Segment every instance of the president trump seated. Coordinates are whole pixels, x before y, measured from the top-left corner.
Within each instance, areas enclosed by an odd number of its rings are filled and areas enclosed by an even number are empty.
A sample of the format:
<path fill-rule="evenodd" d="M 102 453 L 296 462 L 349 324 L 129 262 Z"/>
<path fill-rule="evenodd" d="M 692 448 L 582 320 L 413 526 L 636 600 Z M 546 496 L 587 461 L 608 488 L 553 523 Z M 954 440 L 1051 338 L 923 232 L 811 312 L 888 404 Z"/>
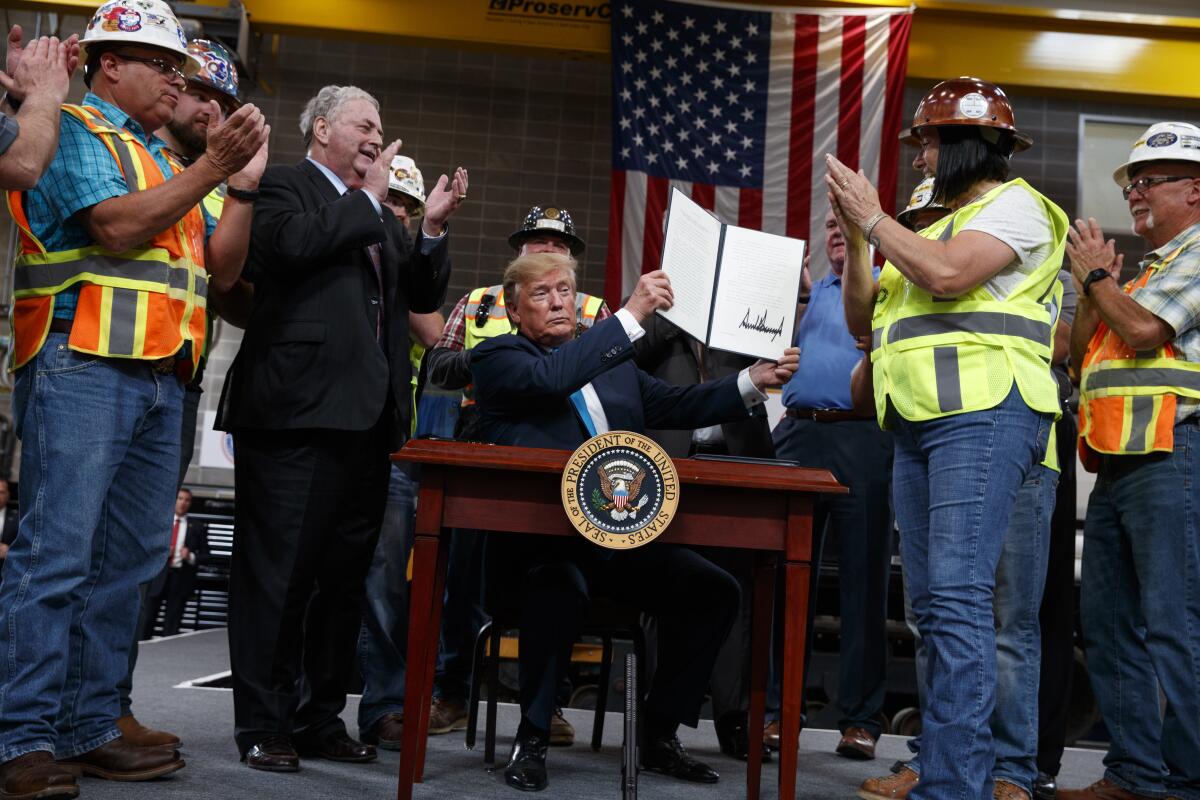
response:
<path fill-rule="evenodd" d="M 713 664 L 740 602 L 738 584 L 729 574 L 686 547 L 662 544 L 621 551 L 606 550 L 581 538 L 491 536 L 486 551 L 491 596 L 517 612 L 520 626 L 519 673 L 521 720 L 504 778 L 511 787 L 536 792 L 548 786 L 545 761 L 556 686 L 568 667 L 570 654 L 593 595 L 610 597 L 656 616 L 659 624 L 657 667 L 644 706 L 641 749 L 642 768 L 684 780 L 714 783 L 718 772 L 688 755 L 675 734 L 680 723 L 695 727 Z M 624 308 L 575 339 L 576 261 L 565 254 L 538 254 L 519 257 L 508 266 L 503 279 L 508 311 L 519 332 L 490 339 L 473 349 L 471 363 L 484 441 L 509 445 L 573 450 L 592 436 L 612 430 L 690 429 L 742 419 L 767 398 L 762 390 L 784 384 L 798 366 L 798 351 L 791 347 L 775 362 L 762 361 L 725 379 L 684 387 L 662 383 L 633 365 L 634 343 L 644 333 L 640 324 L 658 309 L 670 309 L 674 300 L 669 278 L 661 270 L 644 275 Z"/>

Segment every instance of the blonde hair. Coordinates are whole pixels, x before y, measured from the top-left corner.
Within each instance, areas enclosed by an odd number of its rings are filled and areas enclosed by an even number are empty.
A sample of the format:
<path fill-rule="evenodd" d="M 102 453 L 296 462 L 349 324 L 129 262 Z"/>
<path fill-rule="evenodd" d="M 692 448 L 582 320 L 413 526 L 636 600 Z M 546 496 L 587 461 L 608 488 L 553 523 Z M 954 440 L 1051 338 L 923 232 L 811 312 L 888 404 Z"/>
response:
<path fill-rule="evenodd" d="M 516 308 L 520 286 L 533 280 L 556 270 L 565 271 L 569 277 L 572 289 L 576 288 L 576 274 L 577 262 L 572 256 L 550 252 L 522 255 L 512 260 L 506 268 L 503 277 L 503 288 L 506 306 Z"/>

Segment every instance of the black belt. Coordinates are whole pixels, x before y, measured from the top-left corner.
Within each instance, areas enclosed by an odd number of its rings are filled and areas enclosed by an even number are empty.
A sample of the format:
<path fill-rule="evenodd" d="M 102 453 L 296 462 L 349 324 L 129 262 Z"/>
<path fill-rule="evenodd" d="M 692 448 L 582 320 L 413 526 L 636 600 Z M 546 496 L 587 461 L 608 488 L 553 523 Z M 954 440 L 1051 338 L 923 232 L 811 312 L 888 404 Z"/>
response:
<path fill-rule="evenodd" d="M 851 410 L 837 409 L 802 408 L 789 408 L 785 412 L 786 416 L 798 419 L 806 419 L 818 422 L 861 421 L 877 419 L 872 415 L 863 415 Z"/>
<path fill-rule="evenodd" d="M 147 364 L 154 373 L 165 375 L 175 374 L 180 358 L 176 355 L 172 355 L 163 358 L 147 361 Z M 52 317 L 49 327 L 49 333 L 71 334 L 73 321 L 58 317 Z"/>

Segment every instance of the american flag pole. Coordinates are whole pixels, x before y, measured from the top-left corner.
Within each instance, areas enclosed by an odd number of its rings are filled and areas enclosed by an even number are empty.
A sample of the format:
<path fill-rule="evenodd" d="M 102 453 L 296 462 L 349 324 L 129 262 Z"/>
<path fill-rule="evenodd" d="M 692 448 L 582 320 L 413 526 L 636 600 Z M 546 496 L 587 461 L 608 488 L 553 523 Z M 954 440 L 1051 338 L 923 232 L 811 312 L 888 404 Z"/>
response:
<path fill-rule="evenodd" d="M 856 170 L 861 167 L 879 189 L 885 210 L 892 210 L 897 175 L 904 78 L 911 13 L 907 8 L 835 10 L 763 9 L 719 3 L 661 0 L 617 0 L 613 16 L 613 163 L 605 298 L 614 308 L 629 293 L 642 273 L 658 268 L 663 240 L 662 222 L 671 188 L 677 188 L 727 223 L 803 239 L 820 230 L 827 206 L 821 157 L 828 151 Z M 813 245 L 811 269 L 815 279 L 827 272 L 823 248 Z"/>

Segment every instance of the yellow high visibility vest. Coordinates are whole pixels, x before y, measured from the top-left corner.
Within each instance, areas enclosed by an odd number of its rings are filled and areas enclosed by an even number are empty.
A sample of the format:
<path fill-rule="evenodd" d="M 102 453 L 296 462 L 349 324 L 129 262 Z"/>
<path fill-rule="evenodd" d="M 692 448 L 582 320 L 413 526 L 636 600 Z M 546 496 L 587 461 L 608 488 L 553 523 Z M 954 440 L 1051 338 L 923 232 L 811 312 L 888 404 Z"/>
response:
<path fill-rule="evenodd" d="M 199 204 L 189 211 L 183 218 L 142 245 L 117 254 L 97 245 L 50 253 L 32 233 L 24 207 L 24 192 L 8 192 L 8 207 L 19 229 L 19 253 L 14 262 L 13 371 L 28 362 L 40 350 L 49 332 L 55 295 L 80 283 L 80 292 L 69 340 L 71 349 L 100 356 L 155 360 L 175 354 L 191 340 L 190 364 L 193 375 L 206 345 L 207 276 L 204 264 L 205 227 Z M 115 127 L 95 108 L 64 104 L 62 111 L 82 121 L 90 133 L 100 138 L 117 163 L 131 191 L 143 191 L 162 184 L 166 179 L 146 145 L 129 131 Z M 165 154 L 174 174 L 184 169 L 169 153 Z"/>
<path fill-rule="evenodd" d="M 1034 410 L 1060 417 L 1057 384 L 1050 371 L 1053 323 L 1061 306 L 1062 288 L 1056 278 L 1062 261 L 1069 222 L 1063 210 L 1019 178 L 995 188 L 919 233 L 922 237 L 947 241 L 1004 191 L 1028 191 L 1043 205 L 1054 237 L 1052 253 L 1003 300 L 996 298 L 982 285 L 954 298 L 937 298 L 908 281 L 890 261 L 883 268 L 873 316 L 872 358 L 878 419 L 883 428 L 889 402 L 905 420 L 920 421 L 995 407 L 1006 398 L 1015 382 L 1025 403 Z"/>
<path fill-rule="evenodd" d="M 1172 451 L 1177 397 L 1200 398 L 1200 364 L 1183 360 L 1169 340 L 1150 353 L 1135 351 L 1102 321 L 1090 342 L 1081 366 L 1080 437 L 1080 454 L 1084 464 L 1092 471 L 1098 466 L 1094 454 L 1140 454 Z M 1148 284 L 1152 276 L 1165 270 L 1184 250 L 1200 241 L 1199 231 L 1167 255 L 1146 267 L 1138 276 L 1122 288 L 1127 295 Z"/>
<path fill-rule="evenodd" d="M 464 349 L 470 350 L 486 339 L 505 334 L 516 333 L 517 329 L 508 318 L 502 285 L 475 288 L 469 295 L 464 314 Z M 576 291 L 575 306 L 577 323 L 576 336 L 593 326 L 605 299 Z M 464 390 L 463 406 L 474 405 L 473 385 L 468 385 Z M 481 306 L 484 310 L 481 317 Z"/>

